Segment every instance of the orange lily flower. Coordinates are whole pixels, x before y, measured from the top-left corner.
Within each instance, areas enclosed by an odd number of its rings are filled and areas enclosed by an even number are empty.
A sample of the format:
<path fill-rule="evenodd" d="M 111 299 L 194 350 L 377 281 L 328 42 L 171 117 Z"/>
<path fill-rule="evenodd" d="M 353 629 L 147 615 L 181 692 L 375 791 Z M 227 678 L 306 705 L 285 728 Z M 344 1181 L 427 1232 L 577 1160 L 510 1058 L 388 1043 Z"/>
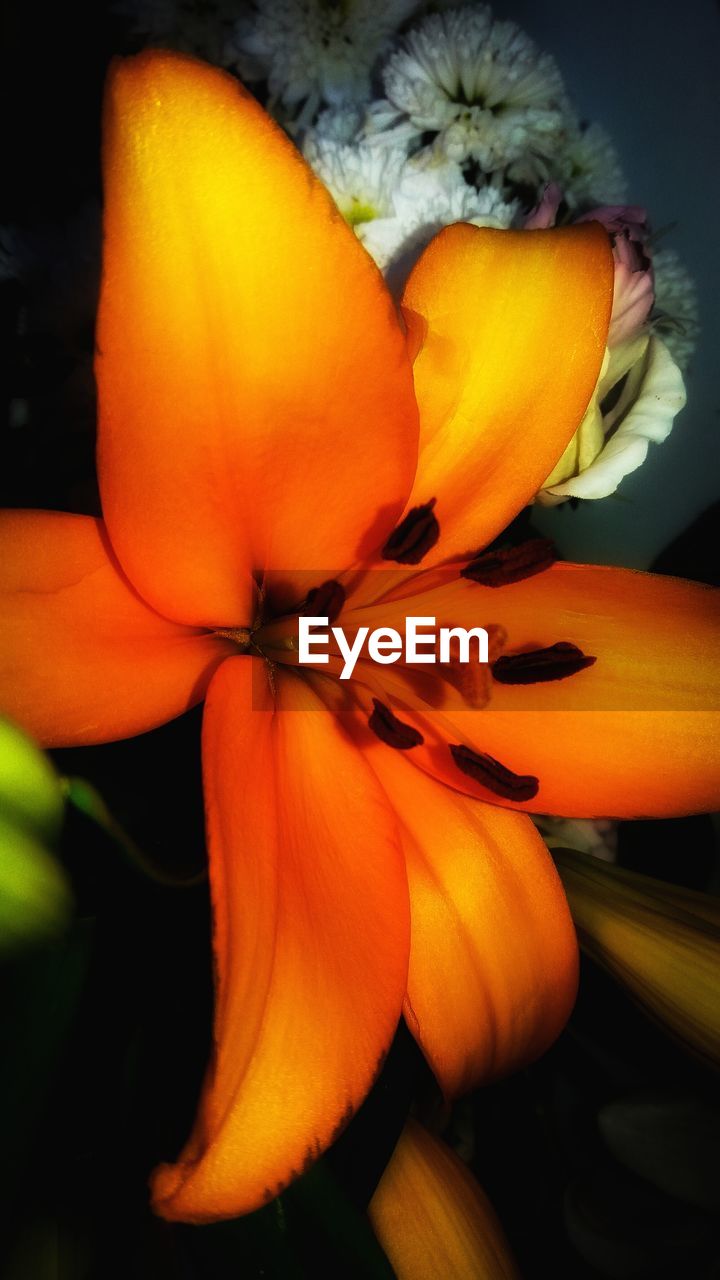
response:
<path fill-rule="evenodd" d="M 375 267 L 289 141 L 233 78 L 183 56 L 153 50 L 119 63 L 111 73 L 106 107 L 104 272 L 98 325 L 99 469 L 104 518 L 8 511 L 0 520 L 0 706 L 46 745 L 97 743 L 146 731 L 205 699 L 203 754 L 217 981 L 214 1052 L 193 1134 L 177 1162 L 154 1175 L 154 1207 L 167 1218 L 206 1221 L 250 1211 L 272 1196 L 331 1142 L 371 1086 L 402 1011 L 448 1096 L 532 1059 L 559 1034 L 576 988 L 576 942 L 560 881 L 525 809 L 578 816 L 680 813 L 717 804 L 720 770 L 711 746 L 719 698 L 713 658 L 720 609 L 715 595 L 695 585 L 610 569 L 555 564 L 544 542 L 514 552 L 480 553 L 539 488 L 577 427 L 596 384 L 608 328 L 614 268 L 605 232 L 592 223 L 559 231 L 504 232 L 455 225 L 437 236 L 410 275 L 401 320 Z M 293 642 L 299 609 L 340 617 L 346 630 L 409 613 L 488 628 L 496 652 L 491 675 L 470 689 L 457 666 L 423 684 L 417 671 L 358 663 L 353 681 L 339 684 L 334 666 L 299 668 Z"/>

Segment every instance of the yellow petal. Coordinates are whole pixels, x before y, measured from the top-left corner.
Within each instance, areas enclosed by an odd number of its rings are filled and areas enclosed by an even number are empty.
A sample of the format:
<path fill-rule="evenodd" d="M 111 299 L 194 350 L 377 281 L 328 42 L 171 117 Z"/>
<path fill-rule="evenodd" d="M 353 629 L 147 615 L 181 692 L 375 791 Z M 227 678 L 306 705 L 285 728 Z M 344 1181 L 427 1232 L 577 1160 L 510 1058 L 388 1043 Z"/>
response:
<path fill-rule="evenodd" d="M 720 899 L 612 866 L 577 850 L 553 850 L 583 949 L 614 976 L 663 1027 L 712 1064 L 720 1064 Z"/>
<path fill-rule="evenodd" d="M 383 542 L 406 500 L 416 462 L 417 414 L 403 332 L 381 276 L 289 139 L 233 77 L 184 56 L 153 50 L 117 63 L 109 79 L 105 125 L 105 214 L 104 269 L 98 321 L 99 473 L 105 518 L 121 565 L 142 595 L 169 618 L 194 624 L 236 627 L 253 622 L 251 571 L 345 567 Z"/>
<path fill-rule="evenodd" d="M 596 223 L 548 231 L 503 231 L 458 224 L 441 232 L 421 257 L 409 279 L 402 304 L 425 324 L 425 338 L 413 369 L 421 423 L 419 463 L 410 507 L 434 497 L 441 534 L 437 547 L 422 561 L 425 565 L 480 548 L 492 540 L 541 487 L 582 420 L 599 376 L 605 345 L 613 293 L 613 262 L 607 235 Z"/>
<path fill-rule="evenodd" d="M 489 1201 L 466 1167 L 450 1149 L 411 1119 L 407 1123 L 388 1165 L 370 1203 L 368 1211 L 373 1228 L 399 1280 L 519 1280 L 519 1274 L 500 1224 Z"/>

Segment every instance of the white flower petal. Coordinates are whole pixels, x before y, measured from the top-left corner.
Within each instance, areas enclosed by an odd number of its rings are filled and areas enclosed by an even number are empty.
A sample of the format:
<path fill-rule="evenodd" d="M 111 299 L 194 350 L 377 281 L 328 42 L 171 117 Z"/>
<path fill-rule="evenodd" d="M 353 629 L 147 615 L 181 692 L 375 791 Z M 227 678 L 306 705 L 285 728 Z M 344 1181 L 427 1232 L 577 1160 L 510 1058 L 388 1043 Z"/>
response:
<path fill-rule="evenodd" d="M 601 452 L 586 470 L 562 483 L 544 488 L 537 498 L 541 505 L 556 505 L 570 497 L 597 499 L 611 495 L 625 476 L 640 466 L 645 459 L 650 442 L 660 443 L 669 435 L 674 419 L 687 402 L 682 374 L 665 344 L 656 336 L 651 336 L 641 366 L 637 364 L 628 379 L 638 369 L 639 387 L 632 394 L 632 403 L 622 403 L 628 393 L 626 388 L 613 412 L 613 424 L 618 423 Z"/>
<path fill-rule="evenodd" d="M 288 108 L 297 108 L 300 103 L 312 104 L 313 110 L 303 111 L 304 123 L 309 123 L 316 108 L 322 103 L 334 106 L 360 103 L 370 98 L 370 74 L 378 57 L 400 25 L 418 9 L 420 0 L 347 0 L 341 5 L 328 4 L 325 0 L 254 0 L 252 13 L 238 22 L 235 33 L 235 63 L 249 57 L 263 68 L 273 98 Z"/>
<path fill-rule="evenodd" d="M 418 130 L 437 133 L 436 148 L 447 158 L 462 163 L 472 157 L 487 174 L 527 154 L 554 155 L 566 130 L 565 98 L 561 77 L 553 59 L 537 50 L 532 41 L 513 22 L 496 22 L 488 5 L 462 7 L 428 15 L 405 35 L 400 49 L 390 57 L 382 72 L 387 101 Z"/>
<path fill-rule="evenodd" d="M 411 264 L 411 255 L 417 255 L 442 227 L 458 221 L 471 221 L 479 225 L 508 227 L 516 215 L 516 205 L 505 202 L 496 187 L 484 186 L 479 189 L 467 182 L 458 166 L 427 152 L 408 160 L 404 147 L 376 147 L 365 141 L 343 145 L 313 129 L 307 136 L 304 148 L 306 158 L 332 195 L 340 211 L 382 270 L 388 270 L 402 261 L 407 270 Z"/>

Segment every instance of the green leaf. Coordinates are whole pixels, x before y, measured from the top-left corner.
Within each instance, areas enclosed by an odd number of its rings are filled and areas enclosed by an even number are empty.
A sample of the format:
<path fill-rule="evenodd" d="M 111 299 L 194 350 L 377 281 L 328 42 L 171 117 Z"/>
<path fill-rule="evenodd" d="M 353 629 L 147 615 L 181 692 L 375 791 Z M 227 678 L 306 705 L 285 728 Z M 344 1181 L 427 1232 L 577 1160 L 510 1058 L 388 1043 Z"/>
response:
<path fill-rule="evenodd" d="M 42 841 L 53 844 L 59 833 L 63 818 L 63 797 L 61 783 L 49 760 L 25 733 L 5 718 L 0 718 L 0 814 L 8 821 L 25 828 Z"/>
<path fill-rule="evenodd" d="M 73 901 L 69 884 L 59 863 L 34 834 L 0 813 L 0 954 L 61 934 L 71 919 Z"/>

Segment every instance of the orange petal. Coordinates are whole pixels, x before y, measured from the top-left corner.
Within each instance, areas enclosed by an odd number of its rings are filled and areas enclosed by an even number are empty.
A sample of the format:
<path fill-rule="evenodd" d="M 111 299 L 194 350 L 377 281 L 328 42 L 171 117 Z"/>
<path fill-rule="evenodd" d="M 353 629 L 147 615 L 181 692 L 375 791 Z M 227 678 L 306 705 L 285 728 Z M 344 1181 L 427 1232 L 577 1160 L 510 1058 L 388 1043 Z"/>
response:
<path fill-rule="evenodd" d="M 91 744 L 139 734 L 181 714 L 200 700 L 215 668 L 234 648 L 229 642 L 171 623 L 147 606 L 135 593 L 114 559 L 102 522 L 88 517 L 48 512 L 0 512 L 0 707 L 45 746 Z"/>
<path fill-rule="evenodd" d="M 408 494 L 416 461 L 417 415 L 403 333 L 379 273 L 291 143 L 232 76 L 178 54 L 150 51 L 116 64 L 110 75 L 105 122 L 105 248 L 98 334 L 99 468 L 105 515 L 119 559 L 144 596 L 169 616 L 186 622 L 235 627 L 252 622 L 248 570 L 270 566 L 286 570 L 343 567 L 379 543 L 392 526 Z"/>
<path fill-rule="evenodd" d="M 281 673 L 277 678 L 275 713 L 262 662 L 241 657 L 225 664 L 209 690 L 204 728 L 204 755 L 217 971 L 216 1056 L 208 1075 L 193 1138 L 175 1166 L 163 1166 L 154 1177 L 155 1210 L 170 1219 L 205 1221 L 246 1213 L 273 1197 L 332 1141 L 369 1089 L 399 1020 L 406 980 L 409 924 L 406 874 L 392 813 L 370 769 L 340 727 L 302 680 Z"/>
<path fill-rule="evenodd" d="M 670 578 L 594 566 L 558 565 L 546 573 L 499 591 L 497 614 L 508 631 L 508 651 L 568 640 L 598 661 L 580 674 L 556 682 L 517 687 L 496 684 L 482 724 L 465 713 L 461 718 L 485 751 L 540 781 L 539 793 L 530 806 L 534 811 L 560 815 L 621 817 L 662 816 L 716 809 L 720 801 L 720 591 Z"/>
<path fill-rule="evenodd" d="M 499 1222 L 489 1201 L 464 1164 L 444 1143 L 433 1137 L 415 1121 L 409 1119 L 370 1203 L 368 1211 L 373 1228 L 399 1280 L 519 1280 L 519 1274 Z"/>
<path fill-rule="evenodd" d="M 577 983 L 577 951 L 575 937 L 561 883 L 545 846 L 528 817 L 469 798 L 437 783 L 391 747 L 369 746 L 370 760 L 400 820 L 411 898 L 411 946 L 405 1017 L 445 1093 L 452 1096 L 513 1070 L 539 1056 L 558 1035 L 572 1009 Z"/>
<path fill-rule="evenodd" d="M 454 739 L 497 759 L 514 772 L 539 778 L 538 795 L 520 807 L 536 812 L 578 817 L 619 817 L 666 816 L 718 808 L 720 796 L 720 591 L 680 580 L 613 568 L 561 564 L 514 585 L 491 588 L 456 578 L 433 591 L 348 615 L 348 625 L 401 626 L 404 613 L 436 617 L 438 626 L 500 626 L 507 632 L 506 655 L 546 647 L 561 641 L 570 642 L 597 661 L 590 667 L 564 679 L 526 685 L 506 685 L 493 680 L 487 708 L 459 713 L 450 706 L 432 716 L 427 741 L 436 729 L 437 743 L 413 757 L 448 783 L 498 803 L 508 802 L 475 785 L 456 769 L 441 743 Z"/>
<path fill-rule="evenodd" d="M 431 564 L 487 545 L 534 496 L 579 425 L 594 389 L 604 352 L 613 294 L 613 261 L 606 232 L 597 224 L 546 231 L 505 231 L 457 224 L 441 232 L 423 254 L 408 280 L 403 302 L 426 326 L 426 337 L 413 369 L 421 423 L 419 466 L 409 506 L 437 497 L 436 513 L 441 533 L 439 543 L 422 563 Z"/>

